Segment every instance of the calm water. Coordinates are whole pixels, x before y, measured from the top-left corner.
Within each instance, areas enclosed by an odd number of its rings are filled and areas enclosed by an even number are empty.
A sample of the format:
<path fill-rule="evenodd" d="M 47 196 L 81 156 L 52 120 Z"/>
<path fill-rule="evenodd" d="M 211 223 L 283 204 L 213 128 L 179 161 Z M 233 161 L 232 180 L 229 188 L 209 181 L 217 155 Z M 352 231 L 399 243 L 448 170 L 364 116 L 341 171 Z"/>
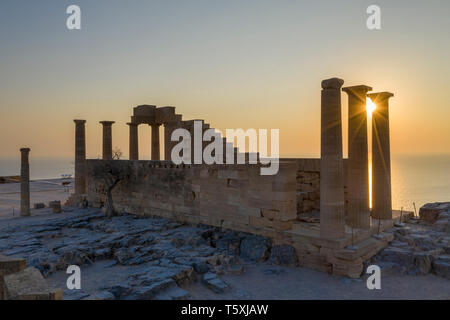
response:
<path fill-rule="evenodd" d="M 413 202 L 415 202 L 418 210 L 426 202 L 450 201 L 450 155 L 424 155 L 416 156 L 393 156 L 392 161 L 392 173 L 393 207 L 396 209 L 413 210 Z M 63 174 L 74 174 L 74 162 L 73 158 L 62 158 L 56 159 L 34 158 L 30 164 L 30 169 L 31 179 L 38 179 L 59 178 Z M 20 158 L 16 159 L 0 159 L 0 176 L 9 175 L 20 175 Z"/>

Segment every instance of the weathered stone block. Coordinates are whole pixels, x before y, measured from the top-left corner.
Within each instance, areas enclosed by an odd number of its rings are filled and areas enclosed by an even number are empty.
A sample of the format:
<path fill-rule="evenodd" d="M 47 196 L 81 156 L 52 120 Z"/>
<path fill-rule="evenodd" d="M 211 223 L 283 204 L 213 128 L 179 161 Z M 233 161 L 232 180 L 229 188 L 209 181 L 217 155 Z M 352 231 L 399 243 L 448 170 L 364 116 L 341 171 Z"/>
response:
<path fill-rule="evenodd" d="M 289 245 L 277 245 L 272 247 L 269 261 L 276 264 L 283 265 L 292 266 L 296 266 L 298 263 L 298 258 L 295 251 L 295 248 Z"/>
<path fill-rule="evenodd" d="M 39 271 L 35 268 L 27 268 L 19 272 L 4 277 L 4 290 L 6 299 L 17 300 L 43 300 L 62 299 L 62 293 L 61 289 L 53 289 L 49 287 Z"/>
<path fill-rule="evenodd" d="M 59 201 L 51 201 L 50 203 L 49 201 L 49 206 L 52 210 L 53 213 L 61 213 L 62 211 L 61 202 Z"/>

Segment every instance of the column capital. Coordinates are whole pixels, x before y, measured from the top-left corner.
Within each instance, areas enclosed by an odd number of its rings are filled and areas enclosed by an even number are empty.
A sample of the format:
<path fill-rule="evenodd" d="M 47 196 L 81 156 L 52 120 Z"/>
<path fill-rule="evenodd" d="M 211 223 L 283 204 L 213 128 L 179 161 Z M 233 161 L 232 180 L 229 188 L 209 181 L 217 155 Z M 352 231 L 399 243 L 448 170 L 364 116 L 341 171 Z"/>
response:
<path fill-rule="evenodd" d="M 323 80 L 321 83 L 322 89 L 340 89 L 344 83 L 344 80 L 343 80 L 339 78 L 331 78 L 329 79 Z"/>
<path fill-rule="evenodd" d="M 354 86 L 350 86 L 341 88 L 343 89 L 341 90 L 347 93 L 347 94 L 351 94 L 359 96 L 362 95 L 366 96 L 367 92 L 373 90 L 372 87 L 364 85 L 356 85 Z"/>
<path fill-rule="evenodd" d="M 26 153 L 30 152 L 31 149 L 29 148 L 22 148 L 19 150 L 23 153 Z"/>
<path fill-rule="evenodd" d="M 350 86 L 342 88 L 342 92 L 343 91 L 347 93 L 349 97 L 351 96 L 356 98 L 360 101 L 365 104 L 366 102 L 367 92 L 372 90 L 372 87 L 371 87 L 364 85 L 357 85 L 355 86 Z"/>
<path fill-rule="evenodd" d="M 86 122 L 86 120 L 81 120 L 75 119 L 74 122 L 78 125 L 84 125 Z"/>
<path fill-rule="evenodd" d="M 111 125 L 115 123 L 115 121 L 100 121 L 99 123 L 106 126 Z"/>
<path fill-rule="evenodd" d="M 138 123 L 128 122 L 126 124 L 131 127 L 135 126 L 136 128 L 139 124 Z"/>
<path fill-rule="evenodd" d="M 371 93 L 366 95 L 376 104 L 378 102 L 380 102 L 388 99 L 394 96 L 394 94 L 389 92 L 379 92 L 375 93 Z"/>

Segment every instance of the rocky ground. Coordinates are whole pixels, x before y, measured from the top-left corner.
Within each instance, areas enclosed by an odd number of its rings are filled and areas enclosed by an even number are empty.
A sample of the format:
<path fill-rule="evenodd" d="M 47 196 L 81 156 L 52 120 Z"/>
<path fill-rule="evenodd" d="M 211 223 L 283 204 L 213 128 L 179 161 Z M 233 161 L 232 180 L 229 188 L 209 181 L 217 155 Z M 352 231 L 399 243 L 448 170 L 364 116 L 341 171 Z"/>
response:
<path fill-rule="evenodd" d="M 161 218 L 142 218 L 130 215 L 123 215 L 108 219 L 97 209 L 65 208 L 62 214 L 51 214 L 50 209 L 34 210 L 33 217 L 4 219 L 0 222 L 0 253 L 10 256 L 27 258 L 28 264 L 39 269 L 52 285 L 63 288 L 65 299 L 396 299 L 450 299 L 450 291 L 448 251 L 449 245 L 448 221 L 450 211 L 441 212 L 434 223 L 413 220 L 394 229 L 396 240 L 371 261 L 382 268 L 382 290 L 371 291 L 366 288 L 365 277 L 354 280 L 296 267 L 297 259 L 291 246 L 271 246 L 271 240 L 256 236 L 204 226 L 185 225 Z M 80 266 L 82 274 L 82 290 L 69 290 L 66 286 L 66 268 L 73 264 Z"/>
<path fill-rule="evenodd" d="M 0 252 L 6 255 L 26 258 L 29 265 L 38 268 L 46 278 L 58 272 L 66 270 L 69 265 L 79 265 L 82 270 L 99 263 L 96 267 L 97 271 L 111 273 L 111 278 L 98 286 L 94 283 L 88 284 L 84 291 L 65 290 L 65 296 L 77 298 L 96 296 L 120 299 L 181 298 L 190 294 L 179 287 L 199 279 L 208 288 L 217 293 L 224 292 L 229 286 L 217 276 L 228 273 L 237 274 L 244 272 L 243 266 L 238 262 L 239 258 L 250 261 L 261 261 L 269 257 L 270 240 L 257 236 L 229 231 L 223 231 L 206 226 L 194 227 L 159 218 L 141 218 L 130 215 L 118 216 L 108 220 L 98 209 L 79 209 L 73 214 L 73 208 L 66 208 L 64 213 L 50 218 L 29 220 L 24 223 L 14 223 L 0 227 Z"/>
<path fill-rule="evenodd" d="M 370 264 L 375 264 L 379 265 L 384 274 L 419 275 L 425 275 L 431 273 L 450 280 L 450 203 L 435 203 L 426 205 L 420 209 L 420 218 L 409 219 L 400 224 L 396 224 L 392 231 L 395 237 L 391 244 L 377 255 L 371 259 Z"/>

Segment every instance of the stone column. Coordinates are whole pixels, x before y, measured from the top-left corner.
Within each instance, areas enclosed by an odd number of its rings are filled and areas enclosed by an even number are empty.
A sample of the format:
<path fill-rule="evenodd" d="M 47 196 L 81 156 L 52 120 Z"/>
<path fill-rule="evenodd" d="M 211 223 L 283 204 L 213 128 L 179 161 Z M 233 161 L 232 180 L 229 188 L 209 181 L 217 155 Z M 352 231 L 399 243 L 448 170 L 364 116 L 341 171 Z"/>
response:
<path fill-rule="evenodd" d="M 134 123 L 127 123 L 130 129 L 129 140 L 129 159 L 132 160 L 137 160 L 139 159 L 138 140 L 138 124 Z"/>
<path fill-rule="evenodd" d="M 86 170 L 85 166 L 86 156 L 85 126 L 86 120 L 74 120 L 76 125 L 75 136 L 75 194 L 84 194 L 86 190 L 85 172 Z"/>
<path fill-rule="evenodd" d="M 27 148 L 20 149 L 21 153 L 21 213 L 20 211 L 21 216 L 30 216 L 30 196 L 29 173 L 29 153 L 31 149 Z"/>
<path fill-rule="evenodd" d="M 372 114 L 372 217 L 376 219 L 381 219 L 385 220 L 392 219 L 391 186 L 390 146 L 389 121 L 389 99 L 394 94 L 387 92 L 367 94 L 375 104 L 376 108 Z"/>
<path fill-rule="evenodd" d="M 160 141 L 159 128 L 161 124 L 152 124 L 151 127 L 151 160 L 160 160 Z"/>
<path fill-rule="evenodd" d="M 367 92 L 372 90 L 372 88 L 364 85 L 359 85 L 341 89 L 348 94 L 348 168 L 347 172 L 348 202 L 347 222 L 351 227 L 355 228 L 370 229 L 369 191 L 368 151 L 367 128 L 367 117 L 366 96 Z"/>
<path fill-rule="evenodd" d="M 171 141 L 171 138 L 172 132 L 181 127 L 181 123 L 179 122 L 169 122 L 164 124 L 164 160 L 167 161 L 171 161 L 171 153 L 173 146 L 178 143 L 176 142 Z"/>
<path fill-rule="evenodd" d="M 344 238 L 345 233 L 344 189 L 344 181 L 342 147 L 341 99 L 341 87 L 345 81 L 337 78 L 333 78 L 322 81 L 321 104 L 321 151 L 320 186 L 320 234 L 321 238 L 334 239 Z"/>
<path fill-rule="evenodd" d="M 103 160 L 111 160 L 112 158 L 112 125 L 116 122 L 112 121 L 103 121 L 99 122 L 103 125 Z"/>

